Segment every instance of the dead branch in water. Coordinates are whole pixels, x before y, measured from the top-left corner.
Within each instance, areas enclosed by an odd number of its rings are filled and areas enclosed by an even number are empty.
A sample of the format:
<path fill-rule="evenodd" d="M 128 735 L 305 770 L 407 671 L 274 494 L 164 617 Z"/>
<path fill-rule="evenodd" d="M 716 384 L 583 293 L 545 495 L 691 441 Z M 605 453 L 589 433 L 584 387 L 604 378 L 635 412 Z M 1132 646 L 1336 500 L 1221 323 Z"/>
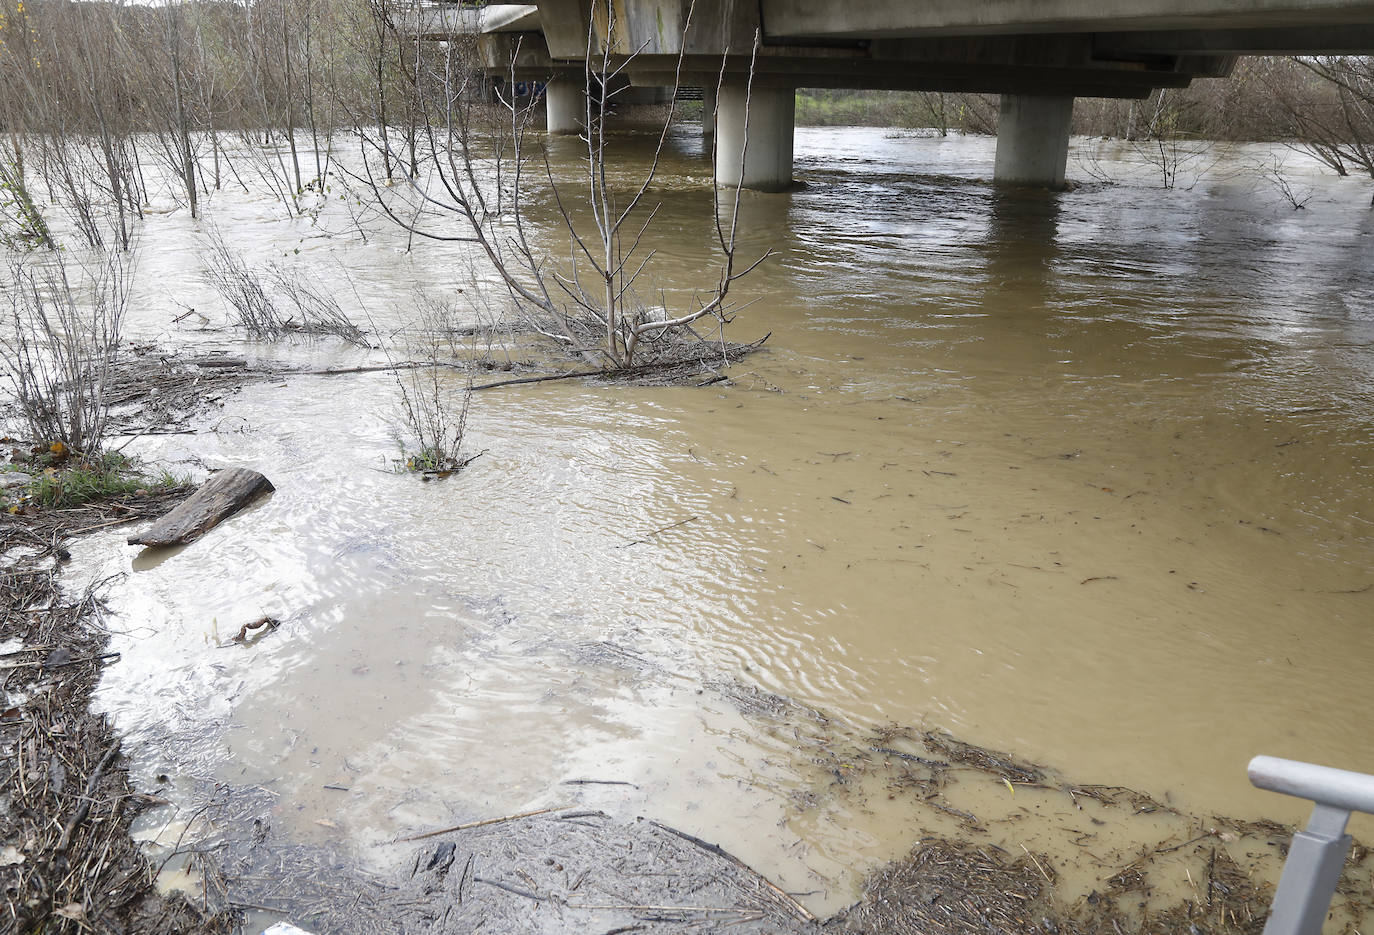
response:
<path fill-rule="evenodd" d="M 480 820 L 397 839 L 391 843 L 406 843 L 425 839 L 449 833 L 509 822 L 552 812 L 564 810 L 572 806 L 566 805 L 558 806 L 529 811 L 490 819 Z"/>
<path fill-rule="evenodd" d="M 622 368 L 602 368 L 513 378 L 471 386 L 472 392 L 511 386 L 585 378 L 600 378 L 610 380 L 632 382 L 637 378 L 667 372 L 684 378 L 700 373 L 711 364 L 734 363 L 760 348 L 771 336 L 771 332 L 753 343 L 727 345 L 719 358 L 701 359 L 690 355 Z M 273 375 L 308 376 L 335 376 L 427 368 L 438 368 L 462 371 L 468 369 L 461 362 L 433 361 L 405 361 L 381 365 L 313 370 L 297 370 L 277 371 Z M 700 385 L 712 385 L 725 377 L 718 375 L 719 379 L 713 379 Z"/>

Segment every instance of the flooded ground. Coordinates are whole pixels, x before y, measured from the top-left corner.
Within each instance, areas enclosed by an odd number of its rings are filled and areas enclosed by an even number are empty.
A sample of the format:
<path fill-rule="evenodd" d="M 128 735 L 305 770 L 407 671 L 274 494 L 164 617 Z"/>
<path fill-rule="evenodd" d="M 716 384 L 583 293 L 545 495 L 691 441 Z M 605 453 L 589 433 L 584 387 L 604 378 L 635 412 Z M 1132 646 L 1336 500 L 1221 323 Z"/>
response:
<path fill-rule="evenodd" d="M 1169 191 L 1130 147 L 1076 141 L 1070 193 L 1006 192 L 990 186 L 993 141 L 829 129 L 797 131 L 797 192 L 742 196 L 743 252 L 778 251 L 739 291 L 754 302 L 734 325 L 735 340 L 773 336 L 723 384 L 700 388 L 599 387 L 562 383 L 488 391 L 473 402 L 469 447 L 486 453 L 460 475 L 435 484 L 391 472 L 396 383 L 389 373 L 294 378 L 245 386 L 191 436 L 142 437 L 129 450 L 189 467 L 243 465 L 265 472 L 278 489 L 270 499 L 177 554 L 141 557 L 121 529 L 89 538 L 76 555 L 89 575 L 132 572 L 110 586 L 121 661 L 108 669 L 98 701 L 128 733 L 137 782 L 192 810 L 218 790 L 252 790 L 273 836 L 387 874 L 414 859 L 395 837 L 464 821 L 568 804 L 654 819 L 723 845 L 823 914 L 852 901 L 864 872 L 908 850 L 933 819 L 873 787 L 852 796 L 801 730 L 767 709 L 780 698 L 819 712 L 846 737 L 888 724 L 940 729 L 1088 782 L 1128 786 L 1190 814 L 1301 820 L 1303 805 L 1249 789 L 1244 765 L 1259 752 L 1374 772 L 1362 713 L 1374 667 L 1374 244 L 1369 182 L 1328 178 L 1282 147 L 1217 148 Z M 312 218 L 288 219 L 267 200 L 225 192 L 210 203 L 212 222 L 253 259 L 308 267 L 386 335 L 408 325 L 416 282 L 445 295 L 469 285 L 457 253 L 364 219 L 365 240 L 341 198 Z M 198 270 L 206 225 L 174 212 L 147 220 L 140 244 L 135 338 L 277 360 L 356 364 L 374 357 L 325 342 L 254 345 L 238 341 Z M 709 165 L 685 128 L 662 175 L 657 240 L 665 289 L 689 289 L 711 248 Z M 1309 203 L 1299 212 L 1249 168 L 1278 154 Z M 283 625 L 247 646 L 228 642 L 242 624 L 269 614 Z M 155 815 L 149 834 L 175 840 L 189 813 Z M 992 781 L 956 809 L 975 812 L 1008 791 Z M 560 143 L 555 164 L 571 171 L 576 150 Z"/>

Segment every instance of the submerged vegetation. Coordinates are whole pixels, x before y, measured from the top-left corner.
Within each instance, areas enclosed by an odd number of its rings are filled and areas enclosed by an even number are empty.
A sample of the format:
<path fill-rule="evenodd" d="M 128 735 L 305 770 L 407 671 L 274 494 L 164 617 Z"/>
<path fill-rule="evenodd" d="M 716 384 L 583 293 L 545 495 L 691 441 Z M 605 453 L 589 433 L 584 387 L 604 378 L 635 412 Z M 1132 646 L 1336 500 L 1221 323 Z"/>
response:
<path fill-rule="evenodd" d="M 253 339 L 273 340 L 295 333 L 307 335 L 330 335 L 352 344 L 367 347 L 366 334 L 344 311 L 333 291 L 303 269 L 271 263 L 263 270 L 253 268 L 238 251 L 229 246 L 220 232 L 212 229 L 208 238 L 209 248 L 203 276 L 230 308 L 233 323 Z"/>
<path fill-rule="evenodd" d="M 89 264 L 71 269 L 61 256 L 45 257 L 43 264 L 14 263 L 11 267 L 14 285 L 9 294 L 10 308 L 0 336 L 0 356 L 12 400 L 24 422 L 28 437 L 86 457 L 100 454 L 110 404 L 107 393 L 127 306 L 132 267 L 117 253 L 101 253 Z"/>
<path fill-rule="evenodd" d="M 398 397 L 398 418 L 393 437 L 401 454 L 397 464 L 405 470 L 431 476 L 445 476 L 470 464 L 479 454 L 466 455 L 463 448 L 472 396 L 472 382 L 470 374 L 458 388 L 451 388 L 442 377 L 443 370 L 432 360 L 431 365 L 398 370 L 395 374 Z M 451 393 L 457 396 L 457 403 L 450 401 Z"/>

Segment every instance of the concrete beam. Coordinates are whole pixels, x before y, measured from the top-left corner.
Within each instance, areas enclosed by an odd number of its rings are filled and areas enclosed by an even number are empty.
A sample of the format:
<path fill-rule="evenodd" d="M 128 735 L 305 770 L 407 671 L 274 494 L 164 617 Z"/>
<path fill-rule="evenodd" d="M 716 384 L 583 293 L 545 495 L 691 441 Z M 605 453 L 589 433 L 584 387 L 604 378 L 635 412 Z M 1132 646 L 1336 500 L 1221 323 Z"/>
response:
<path fill-rule="evenodd" d="M 482 36 L 477 39 L 475 49 L 478 61 L 491 77 L 510 77 L 513 70 L 519 80 L 532 80 L 543 81 L 559 67 L 549 54 L 542 33 L 529 33 L 511 34 L 507 33 Z M 580 73 L 584 70 L 580 65 L 575 70 Z"/>
<path fill-rule="evenodd" d="M 1100 57 L 1123 57 L 1142 54 L 1213 54 L 1234 55 L 1365 54 L 1374 49 L 1374 24 L 1341 26 L 1317 26 L 1276 28 L 1122 32 L 1100 33 L 1092 36 L 1093 54 Z"/>
<path fill-rule="evenodd" d="M 717 185 L 773 192 L 785 190 L 792 185 L 793 137 L 795 118 L 795 89 L 750 87 L 743 81 L 727 81 L 719 89 L 715 146 L 715 176 Z"/>
<path fill-rule="evenodd" d="M 585 55 L 590 34 L 594 52 L 608 51 L 624 55 L 640 52 L 647 54 L 674 55 L 682 52 L 719 55 L 722 50 L 746 51 L 752 46 L 759 23 L 757 0 L 713 0 L 697 4 L 694 11 L 689 0 L 614 0 L 614 19 L 608 20 L 604 0 L 594 3 L 583 0 L 539 0 L 539 15 L 551 50 L 556 58 L 579 59 Z"/>
<path fill-rule="evenodd" d="M 1142 98 L 1158 87 L 1185 88 L 1193 78 L 1189 72 L 1155 70 L 1136 63 L 1108 63 L 1092 67 L 1039 67 L 983 64 L 954 61 L 908 61 L 770 54 L 759 58 L 753 84 L 758 87 L 846 88 L 991 93 L 1014 93 L 1055 96 Z M 625 64 L 635 84 L 673 84 L 677 58 L 641 56 Z M 689 56 L 683 61 L 682 83 L 715 86 L 723 66 L 720 56 Z M 749 72 L 749 57 L 729 56 L 724 63 L 726 80 L 745 81 Z"/>
<path fill-rule="evenodd" d="M 423 38 L 443 39 L 453 36 L 476 36 L 510 32 L 528 32 L 541 30 L 538 6 L 534 4 L 496 4 L 479 8 L 451 5 L 414 5 L 397 14 L 398 24 L 406 34 L 413 31 Z"/>
<path fill-rule="evenodd" d="M 1002 183 L 1058 188 L 1064 185 L 1069 134 L 1073 105 L 1073 97 L 1039 97 L 1016 95 L 1002 95 L 1000 106 L 994 179 Z"/>
<path fill-rule="evenodd" d="M 554 77 L 548 81 L 545 88 L 546 128 L 549 135 L 568 135 L 580 133 L 585 117 L 585 89 L 581 83 L 567 77 Z"/>
<path fill-rule="evenodd" d="M 716 128 L 716 116 L 717 100 L 716 85 L 712 83 L 703 86 L 702 109 L 702 132 L 704 137 L 714 136 Z"/>
<path fill-rule="evenodd" d="M 766 37 L 779 39 L 925 36 L 942 34 L 1008 34 L 1218 28 L 1311 26 L 1322 24 L 1374 23 L 1374 3 L 1369 0 L 1097 0 L 927 0 L 848 0 L 840 4 L 830 0 L 759 0 Z"/>
<path fill-rule="evenodd" d="M 541 28 L 537 4 L 490 4 L 484 7 L 478 8 L 480 32 L 485 33 L 535 31 Z"/>

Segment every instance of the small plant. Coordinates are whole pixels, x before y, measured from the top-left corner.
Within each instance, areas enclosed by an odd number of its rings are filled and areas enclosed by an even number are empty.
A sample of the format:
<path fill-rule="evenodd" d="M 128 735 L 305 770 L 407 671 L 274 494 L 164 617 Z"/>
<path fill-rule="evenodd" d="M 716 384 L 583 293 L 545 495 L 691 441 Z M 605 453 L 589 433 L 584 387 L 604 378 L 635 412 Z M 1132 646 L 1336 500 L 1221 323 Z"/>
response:
<path fill-rule="evenodd" d="M 416 367 L 396 372 L 399 400 L 400 424 L 394 434 L 401 454 L 398 465 L 403 470 L 427 474 L 444 474 L 464 468 L 481 454 L 465 456 L 462 450 L 472 393 L 471 376 L 467 377 L 456 401 L 451 396 L 453 391 L 441 378 L 441 367 L 432 359 L 429 366 Z"/>

